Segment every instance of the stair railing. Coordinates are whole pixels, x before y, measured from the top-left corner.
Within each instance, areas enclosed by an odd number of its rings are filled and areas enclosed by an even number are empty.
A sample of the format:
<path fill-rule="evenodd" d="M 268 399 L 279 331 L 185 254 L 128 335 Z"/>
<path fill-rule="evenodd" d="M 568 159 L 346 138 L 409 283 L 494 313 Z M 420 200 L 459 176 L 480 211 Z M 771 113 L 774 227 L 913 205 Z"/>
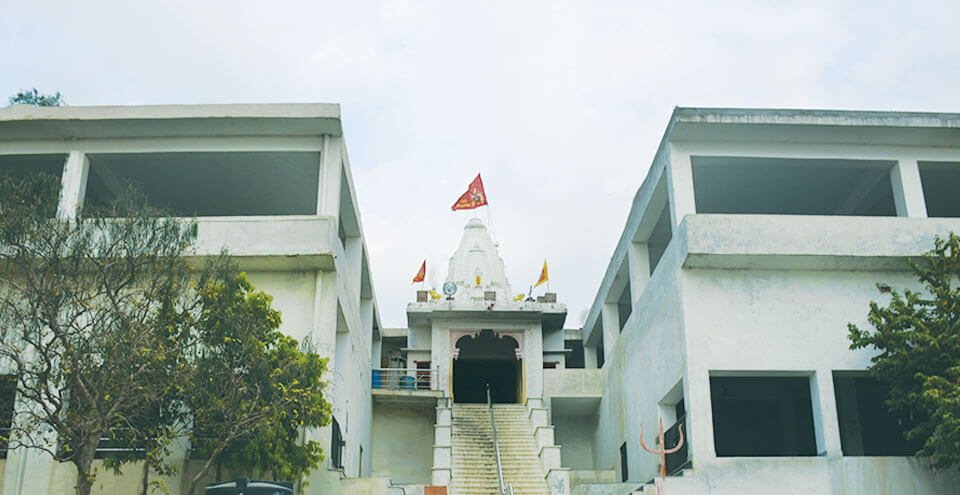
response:
<path fill-rule="evenodd" d="M 504 483 L 500 449 L 499 446 L 493 407 L 489 382 L 486 385 L 486 392 L 489 412 L 496 458 L 498 479 L 501 495 L 513 495 L 513 490 L 512 483 L 509 487 L 509 492 L 505 487 Z"/>

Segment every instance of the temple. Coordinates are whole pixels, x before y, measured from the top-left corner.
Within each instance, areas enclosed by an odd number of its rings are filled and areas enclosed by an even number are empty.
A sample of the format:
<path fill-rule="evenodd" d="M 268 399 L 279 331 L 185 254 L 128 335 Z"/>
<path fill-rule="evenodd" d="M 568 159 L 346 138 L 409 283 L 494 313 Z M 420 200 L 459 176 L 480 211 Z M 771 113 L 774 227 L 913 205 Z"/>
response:
<path fill-rule="evenodd" d="M 19 175 L 41 171 L 62 177 L 58 218 L 77 218 L 84 205 L 108 202 L 125 182 L 138 184 L 150 199 L 199 224 L 194 256 L 202 260 L 228 248 L 257 288 L 273 295 L 287 334 L 310 339 L 330 362 L 331 425 L 303 433 L 325 445 L 326 460 L 304 480 L 294 480 L 296 493 L 394 495 L 537 494 L 541 495 L 890 493 L 948 495 L 960 482 L 956 471 L 935 473 L 902 435 L 906 423 L 883 408 L 884 387 L 866 372 L 875 350 L 849 350 L 847 322 L 869 329 L 866 316 L 870 301 L 886 304 L 890 296 L 876 285 L 919 289 L 906 261 L 932 248 L 934 239 L 960 229 L 960 114 L 925 113 L 676 108 L 653 158 L 645 180 L 639 186 L 617 245 L 604 248 L 612 253 L 584 322 L 569 322 L 562 294 L 542 292 L 517 298 L 497 246 L 481 219 L 468 219 L 450 261 L 441 291 L 411 291 L 404 328 L 383 328 L 338 105 L 305 104 L 39 108 L 16 106 L 0 110 L 0 172 Z M 1 450 L 2 495 L 70 492 L 76 472 L 43 452 L 22 448 Z M 139 493 L 141 466 L 131 465 L 116 475 L 98 462 L 96 493 Z M 181 494 L 198 463 L 185 443 L 174 453 L 179 472 L 161 479 L 171 494 Z M 16 391 L 0 394 L 0 430 L 16 419 Z M 662 458 L 640 445 L 656 451 L 680 447 Z M 664 442 L 655 438 L 662 419 Z"/>

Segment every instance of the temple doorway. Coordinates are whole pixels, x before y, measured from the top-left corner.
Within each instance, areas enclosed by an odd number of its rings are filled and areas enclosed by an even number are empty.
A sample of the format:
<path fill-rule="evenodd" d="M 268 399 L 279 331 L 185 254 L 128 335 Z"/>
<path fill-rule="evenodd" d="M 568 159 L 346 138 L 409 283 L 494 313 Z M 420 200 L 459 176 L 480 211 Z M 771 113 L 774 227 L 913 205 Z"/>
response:
<path fill-rule="evenodd" d="M 453 400 L 458 403 L 486 403 L 486 383 L 490 384 L 492 402 L 497 403 L 519 403 L 521 399 L 522 362 L 518 355 L 519 343 L 510 335 L 498 335 L 490 330 L 483 330 L 477 334 L 464 336 L 457 340 L 456 347 L 459 351 L 453 365 Z"/>

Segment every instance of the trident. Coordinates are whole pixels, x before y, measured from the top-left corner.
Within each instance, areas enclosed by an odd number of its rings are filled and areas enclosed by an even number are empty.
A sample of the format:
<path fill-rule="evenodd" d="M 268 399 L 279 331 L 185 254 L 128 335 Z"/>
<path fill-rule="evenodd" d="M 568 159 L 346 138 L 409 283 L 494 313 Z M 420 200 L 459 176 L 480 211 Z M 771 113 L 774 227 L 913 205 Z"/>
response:
<path fill-rule="evenodd" d="M 660 456 L 661 478 L 661 482 L 665 481 L 666 472 L 665 459 L 665 455 L 677 452 L 683 444 L 684 440 L 682 429 L 683 424 L 681 423 L 678 427 L 680 437 L 676 446 L 671 449 L 666 449 L 664 441 L 664 434 L 662 418 L 659 419 L 658 444 L 662 447 L 658 450 L 649 449 L 645 444 L 643 439 L 644 433 L 643 425 L 641 423 L 641 434 L 640 441 L 642 448 L 649 452 Z"/>

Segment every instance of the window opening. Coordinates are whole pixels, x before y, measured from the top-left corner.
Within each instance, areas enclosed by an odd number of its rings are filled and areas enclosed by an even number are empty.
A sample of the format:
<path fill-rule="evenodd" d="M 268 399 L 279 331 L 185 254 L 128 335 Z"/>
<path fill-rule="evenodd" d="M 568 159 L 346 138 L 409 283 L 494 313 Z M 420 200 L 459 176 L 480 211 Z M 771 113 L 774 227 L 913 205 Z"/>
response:
<path fill-rule="evenodd" d="M 632 311 L 632 303 L 630 285 L 629 277 L 623 289 L 617 303 L 619 323 L 619 329 L 622 333 L 626 323 L 630 316 Z"/>
<path fill-rule="evenodd" d="M 627 482 L 629 478 L 628 473 L 627 445 L 625 442 L 620 445 L 620 456 L 621 478 L 621 482 Z"/>
<path fill-rule="evenodd" d="M 664 432 L 664 441 L 666 445 L 671 447 L 676 446 L 680 438 L 679 428 L 682 425 L 684 437 L 684 443 L 676 452 L 665 455 L 666 471 L 668 475 L 672 475 L 685 468 L 689 465 L 688 456 L 688 449 L 689 437 L 687 429 L 685 409 L 684 401 L 681 399 L 675 406 L 676 422 Z"/>
<path fill-rule="evenodd" d="M 335 417 L 331 421 L 332 427 L 330 454 L 331 460 L 331 466 L 336 469 L 343 469 L 342 457 L 344 448 L 346 444 L 342 436 L 339 424 Z"/>
<path fill-rule="evenodd" d="M 714 376 L 710 378 L 714 436 L 717 457 L 744 456 L 816 456 L 816 445 L 810 391 L 809 377 L 720 377 Z"/>
<path fill-rule="evenodd" d="M 584 349 L 582 340 L 564 340 L 564 347 L 568 352 L 566 356 L 565 368 L 576 369 L 581 369 L 585 367 L 584 356 Z"/>
<path fill-rule="evenodd" d="M 855 216 L 897 216 L 890 178 L 890 173 L 895 161 L 833 159 L 790 159 L 782 158 L 697 156 L 691 157 L 696 208 L 697 213 L 736 214 L 850 215 Z"/>
<path fill-rule="evenodd" d="M 415 361 L 416 369 L 425 371 L 416 371 L 416 389 L 421 390 L 429 390 L 431 387 L 431 361 Z"/>
<path fill-rule="evenodd" d="M 17 384 L 17 375 L 0 375 L 0 459 L 4 459 L 7 457 L 10 433 L 12 425 L 15 407 Z"/>
<path fill-rule="evenodd" d="M 905 439 L 904 432 L 913 426 L 910 421 L 890 413 L 885 404 L 889 390 L 883 383 L 871 376 L 857 376 L 835 371 L 833 376 L 842 451 L 845 456 L 913 456 L 922 446 L 922 441 L 909 441 Z"/>
<path fill-rule="evenodd" d="M 960 188 L 960 162 L 920 162 L 918 163 L 926 208 L 928 217 L 960 217 L 960 197 L 957 193 Z"/>

